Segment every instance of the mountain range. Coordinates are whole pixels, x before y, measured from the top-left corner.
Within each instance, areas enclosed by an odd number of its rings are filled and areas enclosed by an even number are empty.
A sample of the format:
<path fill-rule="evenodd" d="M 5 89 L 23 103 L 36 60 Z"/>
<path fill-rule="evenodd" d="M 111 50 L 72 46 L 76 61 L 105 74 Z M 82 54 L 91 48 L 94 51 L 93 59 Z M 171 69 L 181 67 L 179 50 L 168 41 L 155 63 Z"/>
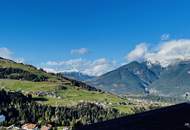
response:
<path fill-rule="evenodd" d="M 96 78 L 88 82 L 88 84 L 107 91 L 121 95 L 130 94 L 136 95 L 149 94 L 172 97 L 188 97 L 190 92 L 190 61 L 183 61 L 170 65 L 166 67 L 163 67 L 159 64 L 153 64 L 149 62 L 144 62 L 140 63 L 136 61 L 134 61 L 121 67 Z"/>

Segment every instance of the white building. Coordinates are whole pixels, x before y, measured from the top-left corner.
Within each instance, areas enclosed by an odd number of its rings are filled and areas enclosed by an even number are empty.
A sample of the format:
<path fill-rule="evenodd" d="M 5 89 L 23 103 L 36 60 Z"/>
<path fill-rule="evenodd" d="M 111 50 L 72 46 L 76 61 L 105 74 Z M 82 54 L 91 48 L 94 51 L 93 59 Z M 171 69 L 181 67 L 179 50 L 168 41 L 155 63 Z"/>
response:
<path fill-rule="evenodd" d="M 0 123 L 4 122 L 5 120 L 5 116 L 4 115 L 0 115 Z"/>

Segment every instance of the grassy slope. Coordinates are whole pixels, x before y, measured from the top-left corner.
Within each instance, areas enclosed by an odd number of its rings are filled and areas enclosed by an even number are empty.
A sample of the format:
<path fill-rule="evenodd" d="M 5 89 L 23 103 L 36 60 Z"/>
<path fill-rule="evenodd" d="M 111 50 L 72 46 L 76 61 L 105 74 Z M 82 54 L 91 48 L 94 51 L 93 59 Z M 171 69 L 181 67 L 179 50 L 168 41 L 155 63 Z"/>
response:
<path fill-rule="evenodd" d="M 45 72 L 38 69 L 33 66 L 25 64 L 19 63 L 17 63 L 11 60 L 3 59 L 0 58 L 0 67 L 3 68 L 15 68 L 22 69 L 22 70 L 30 72 L 37 75 L 42 75 L 48 77 L 48 80 L 53 82 L 58 81 L 56 76 Z"/>

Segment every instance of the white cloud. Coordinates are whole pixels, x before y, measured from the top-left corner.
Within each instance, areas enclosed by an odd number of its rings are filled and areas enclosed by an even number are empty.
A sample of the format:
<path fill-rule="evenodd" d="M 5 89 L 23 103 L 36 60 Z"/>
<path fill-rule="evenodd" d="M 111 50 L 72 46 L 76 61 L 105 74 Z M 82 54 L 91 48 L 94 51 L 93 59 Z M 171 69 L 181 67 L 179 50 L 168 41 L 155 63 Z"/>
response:
<path fill-rule="evenodd" d="M 137 45 L 134 50 L 131 51 L 125 58 L 126 58 L 128 62 L 135 61 L 143 61 L 146 54 L 148 50 L 148 47 L 146 43 L 141 43 Z"/>
<path fill-rule="evenodd" d="M 190 60 L 190 39 L 182 39 L 178 40 L 173 40 L 162 42 L 162 43 L 157 45 L 155 50 L 151 48 L 147 47 L 146 43 L 143 48 L 143 46 L 141 44 L 139 45 L 127 55 L 127 59 L 128 61 L 135 60 L 139 61 L 139 59 L 143 59 L 151 62 L 152 63 L 159 63 L 163 66 L 165 67 L 169 65 L 173 64 L 179 61 Z M 143 50 L 144 49 L 144 52 Z"/>
<path fill-rule="evenodd" d="M 154 63 L 158 62 L 164 66 L 168 66 L 169 65 L 177 62 L 178 61 L 190 60 L 190 40 L 186 39 L 183 39 L 179 40 L 173 40 L 162 43 L 159 47 L 157 52 L 147 53 L 145 58 L 153 63 Z"/>
<path fill-rule="evenodd" d="M 74 59 L 62 61 L 57 62 L 55 61 L 50 61 L 42 65 L 44 69 L 45 70 L 49 72 L 62 72 L 75 71 L 79 71 L 86 74 L 91 75 L 98 76 L 110 71 L 116 68 L 116 62 L 114 61 L 110 61 L 104 58 L 98 59 L 93 61 L 89 60 L 81 59 L 82 58 L 78 59 Z"/>
<path fill-rule="evenodd" d="M 114 61 L 108 61 L 107 59 L 103 58 L 99 59 L 98 59 L 90 63 L 88 68 L 85 69 L 84 72 L 85 73 L 89 75 L 92 75 L 99 76 L 114 69 L 115 69 L 116 65 L 116 62 Z"/>
<path fill-rule="evenodd" d="M 162 34 L 160 38 L 162 41 L 165 41 L 170 39 L 170 34 L 166 33 L 164 34 Z"/>
<path fill-rule="evenodd" d="M 12 52 L 7 48 L 4 47 L 0 48 L 0 57 L 8 59 L 11 59 L 12 55 Z"/>
<path fill-rule="evenodd" d="M 70 53 L 73 55 L 78 55 L 76 56 L 80 55 L 78 56 L 83 55 L 90 53 L 88 52 L 90 51 L 86 48 L 80 48 L 78 49 L 72 49 Z"/>

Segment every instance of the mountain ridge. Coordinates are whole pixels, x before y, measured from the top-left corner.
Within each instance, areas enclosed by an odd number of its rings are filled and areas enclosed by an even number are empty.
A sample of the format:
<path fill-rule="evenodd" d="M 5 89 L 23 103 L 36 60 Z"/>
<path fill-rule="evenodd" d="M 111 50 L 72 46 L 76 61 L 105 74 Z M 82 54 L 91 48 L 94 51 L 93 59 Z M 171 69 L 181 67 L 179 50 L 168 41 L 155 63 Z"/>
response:
<path fill-rule="evenodd" d="M 96 79 L 89 82 L 88 83 L 93 86 L 103 89 L 103 90 L 112 92 L 120 95 L 131 94 L 152 94 L 170 96 L 174 96 L 181 97 L 186 94 L 190 92 L 190 61 L 183 61 L 172 64 L 166 67 L 162 67 L 160 64 L 154 64 L 147 62 L 140 62 L 134 61 L 130 63 L 129 63 L 118 68 L 101 76 L 96 78 Z"/>

